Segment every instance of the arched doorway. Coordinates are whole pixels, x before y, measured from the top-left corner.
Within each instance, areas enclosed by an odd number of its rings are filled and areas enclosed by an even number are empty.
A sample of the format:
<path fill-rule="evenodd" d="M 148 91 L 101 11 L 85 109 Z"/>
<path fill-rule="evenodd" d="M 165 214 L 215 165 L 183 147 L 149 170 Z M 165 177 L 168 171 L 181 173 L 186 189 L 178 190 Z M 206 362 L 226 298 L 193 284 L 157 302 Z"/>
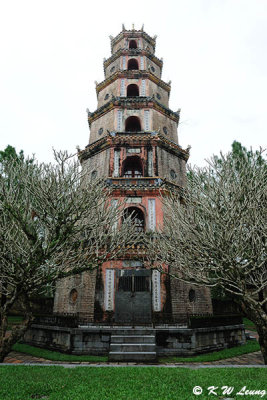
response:
<path fill-rule="evenodd" d="M 134 325 L 140 323 L 150 323 L 151 321 L 151 273 L 151 269 L 144 269 L 146 268 L 139 269 L 134 268 L 130 269 L 117 269 L 116 274 L 116 284 L 115 307 L 115 321 L 118 323 L 123 323 L 128 322 Z"/>
<path fill-rule="evenodd" d="M 128 132 L 137 132 L 141 131 L 141 126 L 140 119 L 138 117 L 134 116 L 131 116 L 127 118 L 125 124 L 125 131 Z"/>
<path fill-rule="evenodd" d="M 130 59 L 128 62 L 128 70 L 137 70 L 139 69 L 138 62 L 136 59 Z"/>
<path fill-rule="evenodd" d="M 124 218 L 126 218 L 130 217 L 131 223 L 135 225 L 135 230 L 137 233 L 140 232 L 144 232 L 145 228 L 145 218 L 144 214 L 140 208 L 136 207 L 129 207 L 125 209 L 124 214 Z"/>
<path fill-rule="evenodd" d="M 135 97 L 139 96 L 139 89 L 138 85 L 135 84 L 131 84 L 127 86 L 127 97 Z"/>
<path fill-rule="evenodd" d="M 143 176 L 143 166 L 140 157 L 136 156 L 130 156 L 125 159 L 123 163 L 122 173 L 123 177 L 128 178 L 139 178 Z"/>
<path fill-rule="evenodd" d="M 136 40 L 130 40 L 129 45 L 129 49 L 136 49 L 137 48 L 137 44 Z"/>

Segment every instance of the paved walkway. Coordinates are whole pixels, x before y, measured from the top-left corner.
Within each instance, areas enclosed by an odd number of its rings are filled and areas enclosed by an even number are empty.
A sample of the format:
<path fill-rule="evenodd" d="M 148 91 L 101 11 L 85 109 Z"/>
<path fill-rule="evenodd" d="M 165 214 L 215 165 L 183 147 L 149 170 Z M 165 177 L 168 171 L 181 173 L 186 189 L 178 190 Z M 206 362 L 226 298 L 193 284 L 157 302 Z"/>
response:
<path fill-rule="evenodd" d="M 35 357 L 27 354 L 16 352 L 10 352 L 6 358 L 4 359 L 4 363 L 11 364 L 38 364 L 61 365 L 77 365 L 86 366 L 84 365 L 99 366 L 119 366 L 119 365 L 123 366 L 127 365 L 131 366 L 138 365 L 145 365 L 143 364 L 134 362 L 124 363 L 109 363 L 105 362 L 101 363 L 79 362 L 69 362 L 53 361 L 42 358 Z M 263 357 L 260 351 L 252 353 L 246 354 L 239 356 L 222 360 L 209 362 L 185 363 L 175 363 L 168 366 L 185 366 L 191 367 L 222 366 L 224 365 L 229 366 L 250 366 L 259 366 L 264 365 Z M 258 338 L 255 332 L 250 331 L 249 334 L 254 337 Z M 166 364 L 161 364 L 163 365 L 167 366 Z"/>
<path fill-rule="evenodd" d="M 263 358 L 260 351 L 253 353 L 247 354 L 232 358 L 216 361 L 211 362 L 185 363 L 175 363 L 171 365 L 179 366 L 194 366 L 223 365 L 264 365 Z M 59 365 L 63 364 L 84 365 L 96 365 L 100 366 L 109 365 L 109 363 L 96 363 L 93 364 L 89 362 L 69 362 L 53 361 L 35 357 L 25 354 L 16 352 L 12 352 L 5 358 L 4 363 L 13 364 L 48 364 Z M 132 363 L 110 363 L 112 365 L 143 365 L 138 363 Z"/>

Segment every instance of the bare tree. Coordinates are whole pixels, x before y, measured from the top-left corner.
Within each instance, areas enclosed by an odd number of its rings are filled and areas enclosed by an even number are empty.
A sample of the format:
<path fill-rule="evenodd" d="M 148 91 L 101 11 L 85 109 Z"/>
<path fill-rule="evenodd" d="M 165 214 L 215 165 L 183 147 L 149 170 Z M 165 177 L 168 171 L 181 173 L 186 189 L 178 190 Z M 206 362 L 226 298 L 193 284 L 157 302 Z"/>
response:
<path fill-rule="evenodd" d="M 128 220 L 122 220 L 123 204 L 117 206 L 110 204 L 109 192 L 105 186 L 104 182 L 98 181 L 89 182 L 87 177 L 81 170 L 79 163 L 65 153 L 55 153 L 56 164 L 39 164 L 32 160 L 8 160 L 1 166 L 0 179 L 0 287 L 2 298 L 0 311 L 1 315 L 0 340 L 0 361 L 2 361 L 14 343 L 23 336 L 33 318 L 29 298 L 36 293 L 40 293 L 46 288 L 47 284 L 52 285 L 59 279 L 91 269 L 95 268 L 105 260 L 120 256 L 127 243 L 136 241 L 136 236 L 134 226 L 130 225 Z M 7 334 L 7 316 L 13 304 L 18 298 L 22 299 L 25 310 L 25 318 L 22 325 L 13 329 Z"/>
<path fill-rule="evenodd" d="M 183 196 L 183 201 L 177 196 L 170 196 L 163 199 L 165 208 L 164 227 L 161 233 L 150 240 L 150 256 L 158 266 L 163 263 L 169 265 L 174 276 L 187 282 L 214 287 L 219 287 L 226 293 L 230 294 L 239 305 L 247 317 L 254 322 L 259 336 L 259 341 L 264 359 L 267 364 L 267 315 L 266 311 L 267 303 L 267 198 L 267 164 L 264 160 L 261 151 L 256 153 L 250 152 L 249 158 L 244 155 L 234 157 L 232 152 L 220 158 L 213 156 L 208 168 L 200 168 L 189 169 L 188 187 Z"/>

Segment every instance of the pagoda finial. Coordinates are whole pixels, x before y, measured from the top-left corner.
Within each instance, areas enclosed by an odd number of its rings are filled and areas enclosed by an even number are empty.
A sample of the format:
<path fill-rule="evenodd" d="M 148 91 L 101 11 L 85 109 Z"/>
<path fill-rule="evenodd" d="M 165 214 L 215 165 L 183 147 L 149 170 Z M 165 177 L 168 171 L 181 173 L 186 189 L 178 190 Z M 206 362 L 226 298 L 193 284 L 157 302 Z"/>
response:
<path fill-rule="evenodd" d="M 132 25 L 132 30 L 135 30 L 134 26 L 134 22 Z"/>
<path fill-rule="evenodd" d="M 144 24 L 142 24 L 141 31 L 144 31 Z"/>
<path fill-rule="evenodd" d="M 124 22 L 122 25 L 122 31 L 123 31 L 127 30 L 125 28 Z"/>

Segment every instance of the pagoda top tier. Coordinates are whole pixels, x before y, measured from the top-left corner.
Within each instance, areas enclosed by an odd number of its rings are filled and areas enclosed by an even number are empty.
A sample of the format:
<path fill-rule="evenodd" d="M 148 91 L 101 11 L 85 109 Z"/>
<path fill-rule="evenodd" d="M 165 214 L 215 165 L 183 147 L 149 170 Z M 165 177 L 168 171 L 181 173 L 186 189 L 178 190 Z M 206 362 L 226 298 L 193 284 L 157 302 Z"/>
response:
<path fill-rule="evenodd" d="M 135 49 L 135 48 L 148 50 L 150 52 L 154 54 L 155 52 L 156 40 L 156 36 L 152 37 L 145 33 L 142 26 L 140 30 L 136 30 L 133 25 L 131 30 L 126 30 L 124 25 L 122 25 L 122 30 L 116 37 L 110 36 L 111 42 L 111 52 L 112 54 L 116 53 L 119 49 L 123 49 L 128 48 Z"/>

